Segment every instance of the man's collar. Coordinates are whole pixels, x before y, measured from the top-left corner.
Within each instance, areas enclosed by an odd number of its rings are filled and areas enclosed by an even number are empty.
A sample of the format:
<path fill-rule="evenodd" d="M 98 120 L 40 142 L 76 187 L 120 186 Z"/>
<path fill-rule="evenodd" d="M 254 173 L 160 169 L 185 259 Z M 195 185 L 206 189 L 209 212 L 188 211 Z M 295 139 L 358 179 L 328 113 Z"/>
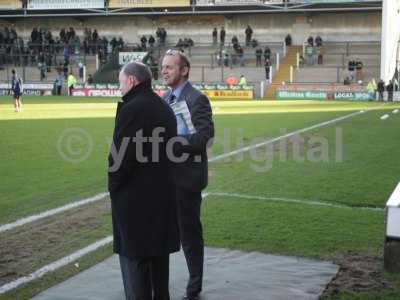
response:
<path fill-rule="evenodd" d="M 179 85 L 176 89 L 172 89 L 171 94 L 176 95 L 174 96 L 178 99 L 180 96 L 183 90 L 188 82 L 186 79 L 182 84 Z"/>
<path fill-rule="evenodd" d="M 142 82 L 135 87 L 133 88 L 125 94 L 122 98 L 122 99 L 124 102 L 128 102 L 132 97 L 141 91 L 145 90 L 147 88 L 151 88 L 151 80 L 147 80 L 147 81 Z"/>

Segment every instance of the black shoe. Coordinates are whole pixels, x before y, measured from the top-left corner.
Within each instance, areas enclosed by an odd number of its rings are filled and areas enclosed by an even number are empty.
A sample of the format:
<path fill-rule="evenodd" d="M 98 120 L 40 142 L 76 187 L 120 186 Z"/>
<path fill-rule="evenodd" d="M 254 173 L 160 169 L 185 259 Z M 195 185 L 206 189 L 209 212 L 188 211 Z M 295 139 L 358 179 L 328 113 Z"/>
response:
<path fill-rule="evenodd" d="M 186 295 L 181 299 L 184 300 L 200 300 L 200 296 L 199 294 L 198 295 L 190 296 Z"/>

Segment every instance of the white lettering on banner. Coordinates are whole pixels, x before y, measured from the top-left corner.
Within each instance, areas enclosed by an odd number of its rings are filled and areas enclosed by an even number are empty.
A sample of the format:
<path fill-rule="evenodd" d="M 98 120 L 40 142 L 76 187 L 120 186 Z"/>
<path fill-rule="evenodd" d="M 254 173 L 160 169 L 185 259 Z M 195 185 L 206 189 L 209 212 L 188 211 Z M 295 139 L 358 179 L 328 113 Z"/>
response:
<path fill-rule="evenodd" d="M 72 95 L 75 96 L 85 97 L 86 95 L 86 94 L 84 90 L 73 90 Z"/>
<path fill-rule="evenodd" d="M 350 99 L 354 97 L 353 93 L 335 93 L 335 99 L 338 98 L 348 98 Z"/>
<path fill-rule="evenodd" d="M 28 0 L 27 9 L 30 10 L 36 10 L 59 9 L 76 9 L 97 8 L 105 8 L 104 4 L 104 0 Z"/>
<path fill-rule="evenodd" d="M 122 97 L 121 92 L 120 90 L 104 89 L 101 89 L 97 90 L 88 90 L 88 96 L 101 97 Z"/>
<path fill-rule="evenodd" d="M 141 62 L 143 59 L 147 54 L 147 52 L 120 52 L 119 55 L 119 63 L 121 66 L 131 62 Z"/>
<path fill-rule="evenodd" d="M 52 90 L 53 88 L 53 84 L 39 83 L 23 83 L 23 88 L 25 89 L 44 90 Z M 11 84 L 9 83 L 0 83 L 0 89 L 11 89 Z"/>

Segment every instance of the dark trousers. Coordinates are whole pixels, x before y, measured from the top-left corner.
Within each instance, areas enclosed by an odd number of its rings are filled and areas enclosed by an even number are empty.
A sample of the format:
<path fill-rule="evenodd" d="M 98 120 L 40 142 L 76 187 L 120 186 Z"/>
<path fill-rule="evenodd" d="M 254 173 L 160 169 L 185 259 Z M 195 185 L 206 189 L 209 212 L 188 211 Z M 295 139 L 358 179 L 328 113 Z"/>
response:
<path fill-rule="evenodd" d="M 200 191 L 194 192 L 179 188 L 177 189 L 178 221 L 182 248 L 184 252 L 189 272 L 189 279 L 186 290 L 186 294 L 189 296 L 193 296 L 199 294 L 202 289 L 203 274 L 204 254 L 204 246 L 202 225 L 200 219 L 200 210 L 202 199 Z"/>
<path fill-rule="evenodd" d="M 170 300 L 169 291 L 169 255 L 161 257 L 148 257 L 131 259 L 120 255 L 120 264 L 126 298 L 128 300 Z"/>
<path fill-rule="evenodd" d="M 379 101 L 384 101 L 384 92 L 383 91 L 379 91 Z"/>
<path fill-rule="evenodd" d="M 393 102 L 393 91 L 389 91 L 388 94 L 388 102 Z"/>

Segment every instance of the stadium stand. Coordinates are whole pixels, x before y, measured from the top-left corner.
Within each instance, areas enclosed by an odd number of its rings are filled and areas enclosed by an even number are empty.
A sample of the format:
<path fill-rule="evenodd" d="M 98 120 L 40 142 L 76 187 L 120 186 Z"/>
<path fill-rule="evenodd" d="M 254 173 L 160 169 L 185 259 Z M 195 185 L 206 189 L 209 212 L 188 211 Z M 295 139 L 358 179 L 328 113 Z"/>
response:
<path fill-rule="evenodd" d="M 363 61 L 363 78 L 365 82 L 372 78 L 378 78 L 380 63 L 380 48 L 379 44 L 381 20 L 379 4 L 370 2 L 362 5 L 352 3 L 344 4 L 327 3 L 318 7 L 318 1 L 295 0 L 291 1 L 258 1 L 198 0 L 191 2 L 191 14 L 186 16 L 187 8 L 167 8 L 163 10 L 157 8 L 119 9 L 112 5 L 108 8 L 92 10 L 75 10 L 79 17 L 74 17 L 67 9 L 55 11 L 57 18 L 47 18 L 42 16 L 52 15 L 52 11 L 29 10 L 32 1 L 24 2 L 23 7 L 25 14 L 35 16 L 26 18 L 5 18 L 0 21 L 0 28 L 13 28 L 24 45 L 28 47 L 32 27 L 50 31 L 53 37 L 58 37 L 62 29 L 74 28 L 74 33 L 79 39 L 79 46 L 74 45 L 75 41 L 69 41 L 71 55 L 69 69 L 83 83 L 88 74 L 93 74 L 95 82 L 114 82 L 119 65 L 116 61 L 119 51 L 143 51 L 142 36 L 149 40 L 152 35 L 156 40 L 152 49 L 152 66 L 155 74 L 159 73 L 161 58 L 165 50 L 171 48 L 182 48 L 192 61 L 191 79 L 195 82 L 223 82 L 227 77 L 244 75 L 250 83 L 260 85 L 266 78 L 263 55 L 261 66 L 256 67 L 256 48 L 271 47 L 272 88 L 267 91 L 267 95 L 274 96 L 274 86 L 286 82 L 304 83 L 313 82 L 335 83 L 342 82 L 347 76 L 347 63 L 351 60 Z M 11 68 L 16 67 L 25 80 L 53 82 L 57 75 L 57 68 L 64 59 L 62 53 L 54 55 L 51 67 L 43 76 L 42 67 L 37 65 L 38 57 L 35 63 L 22 64 L 9 58 L 3 63 L 0 77 L 0 81 L 9 81 Z M 297 53 L 304 56 L 304 49 L 299 49 L 310 35 L 321 36 L 324 42 L 323 51 L 323 65 L 310 65 L 304 64 L 297 69 Z M 249 24 L 253 30 L 252 39 L 256 41 L 257 47 L 247 43 L 245 29 Z M 243 56 L 233 49 L 232 39 L 237 37 Z M 222 27 L 226 30 L 225 44 L 221 48 L 219 35 Z M 284 47 L 284 40 L 289 33 L 292 38 L 293 47 L 289 48 Z M 194 45 L 187 47 L 178 44 L 186 38 Z M 100 36 L 97 41 L 93 43 L 93 32 L 95 28 Z M 160 41 L 160 28 L 165 29 L 164 41 Z M 217 28 L 217 42 L 213 41 L 212 31 Z M 293 79 L 290 78 L 290 66 L 294 66 Z M 145 51 L 149 51 L 149 44 L 147 40 Z M 82 63 L 86 69 L 82 77 Z M 75 54 L 78 48 L 79 56 Z M 88 28 L 92 30 L 89 35 Z"/>

